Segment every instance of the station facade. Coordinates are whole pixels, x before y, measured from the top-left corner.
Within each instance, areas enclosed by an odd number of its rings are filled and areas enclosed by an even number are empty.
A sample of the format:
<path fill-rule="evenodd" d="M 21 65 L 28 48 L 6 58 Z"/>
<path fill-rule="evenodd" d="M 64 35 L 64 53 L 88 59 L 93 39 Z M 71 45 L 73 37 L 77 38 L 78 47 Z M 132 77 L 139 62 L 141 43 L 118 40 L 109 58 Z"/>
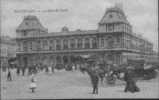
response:
<path fill-rule="evenodd" d="M 115 6 L 107 9 L 104 15 L 98 24 L 98 28 L 95 30 L 82 30 L 78 29 L 74 31 L 70 31 L 68 27 L 64 26 L 60 32 L 53 32 L 49 33 L 47 29 L 42 25 L 37 17 L 31 15 L 25 16 L 22 22 L 16 30 L 17 35 L 16 39 L 18 48 L 16 53 L 20 65 L 25 67 L 40 63 L 44 65 L 51 66 L 52 64 L 56 65 L 57 64 L 69 64 L 74 62 L 74 60 L 83 55 L 97 55 L 100 60 L 117 64 L 121 64 L 125 62 L 129 59 L 136 59 L 141 58 L 145 59 L 150 57 L 153 53 L 153 44 L 146 39 L 139 35 L 133 32 L 132 27 L 127 18 L 123 10 L 119 6 Z"/>

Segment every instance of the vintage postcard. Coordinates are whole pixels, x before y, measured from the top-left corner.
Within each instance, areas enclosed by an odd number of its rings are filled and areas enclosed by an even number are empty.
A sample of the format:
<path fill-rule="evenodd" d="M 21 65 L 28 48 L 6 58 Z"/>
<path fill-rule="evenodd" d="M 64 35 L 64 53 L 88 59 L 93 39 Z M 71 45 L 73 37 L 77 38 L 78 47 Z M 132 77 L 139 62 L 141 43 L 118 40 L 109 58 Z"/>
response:
<path fill-rule="evenodd" d="M 16 99 L 92 99 L 125 98 L 159 98 L 159 71 L 158 26 L 158 0 L 0 0 L 1 14 L 1 39 L 0 43 L 1 53 L 0 57 L 1 65 L 1 100 Z"/>

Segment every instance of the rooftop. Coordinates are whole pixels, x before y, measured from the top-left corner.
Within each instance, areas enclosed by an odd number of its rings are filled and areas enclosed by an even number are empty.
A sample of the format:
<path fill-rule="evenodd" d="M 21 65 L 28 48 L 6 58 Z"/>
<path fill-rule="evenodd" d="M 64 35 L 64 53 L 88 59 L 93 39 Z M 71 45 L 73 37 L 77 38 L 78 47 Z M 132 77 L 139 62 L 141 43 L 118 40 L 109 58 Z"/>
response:
<path fill-rule="evenodd" d="M 42 26 L 39 20 L 36 16 L 30 15 L 26 16 L 24 16 L 24 19 L 20 25 L 18 26 L 17 31 L 27 30 L 25 29 L 29 30 L 36 29 L 43 31 L 47 31 L 47 29 Z"/>
<path fill-rule="evenodd" d="M 118 22 L 121 22 L 129 24 L 129 23 L 122 8 L 123 7 L 119 7 L 118 5 L 113 6 L 115 7 L 107 8 L 105 13 L 103 17 L 99 23 L 100 24 L 113 23 L 116 22 L 114 23 Z"/>

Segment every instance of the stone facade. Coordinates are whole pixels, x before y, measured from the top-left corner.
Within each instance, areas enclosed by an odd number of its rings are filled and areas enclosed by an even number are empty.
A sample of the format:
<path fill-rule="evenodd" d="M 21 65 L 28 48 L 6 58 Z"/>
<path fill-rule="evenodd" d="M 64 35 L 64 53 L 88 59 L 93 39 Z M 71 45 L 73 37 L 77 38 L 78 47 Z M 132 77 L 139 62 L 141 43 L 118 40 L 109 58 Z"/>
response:
<path fill-rule="evenodd" d="M 122 9 L 116 6 L 106 10 L 106 12 L 101 20 L 98 24 L 98 29 L 96 30 L 81 30 L 71 31 L 65 26 L 62 28 L 61 32 L 56 32 L 48 33 L 47 29 L 43 27 L 40 23 L 40 22 L 36 16 L 26 16 L 23 21 L 19 26 L 16 31 L 17 35 L 17 39 L 16 37 L 18 47 L 17 52 L 17 57 L 21 66 L 29 66 L 33 64 L 41 63 L 49 66 L 53 64 L 64 64 L 73 63 L 75 58 L 77 58 L 82 55 L 97 55 L 103 60 L 114 63 L 119 64 L 126 62 L 127 60 L 128 59 L 143 58 L 151 56 L 151 55 L 153 51 L 153 44 L 142 37 L 132 32 L 132 27 L 128 21 Z"/>

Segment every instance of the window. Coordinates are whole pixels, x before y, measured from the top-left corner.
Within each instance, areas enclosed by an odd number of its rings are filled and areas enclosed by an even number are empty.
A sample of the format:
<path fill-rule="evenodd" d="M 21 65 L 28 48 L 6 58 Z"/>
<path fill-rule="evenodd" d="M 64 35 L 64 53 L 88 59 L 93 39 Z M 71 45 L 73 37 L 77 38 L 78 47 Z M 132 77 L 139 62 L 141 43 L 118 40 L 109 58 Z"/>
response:
<path fill-rule="evenodd" d="M 104 39 L 102 37 L 101 42 L 101 47 L 104 47 Z"/>
<path fill-rule="evenodd" d="M 43 49 L 46 50 L 47 50 L 48 44 L 47 40 L 44 40 L 43 43 Z"/>
<path fill-rule="evenodd" d="M 86 49 L 90 48 L 90 45 L 89 38 L 86 38 L 85 41 L 85 47 Z"/>
<path fill-rule="evenodd" d="M 27 42 L 25 40 L 23 43 L 23 50 L 26 51 L 27 51 L 28 47 L 27 49 Z"/>
<path fill-rule="evenodd" d="M 37 50 L 40 50 L 41 49 L 40 40 L 38 40 L 37 43 Z"/>
<path fill-rule="evenodd" d="M 18 45 L 17 51 L 21 51 L 21 44 L 19 42 Z"/>
<path fill-rule="evenodd" d="M 56 50 L 61 50 L 61 41 L 60 40 L 56 40 Z"/>
<path fill-rule="evenodd" d="M 110 49 L 114 47 L 114 41 L 113 37 L 109 36 L 107 39 L 108 46 L 107 44 L 108 47 L 106 47 Z"/>
<path fill-rule="evenodd" d="M 32 50 L 32 49 L 33 44 L 31 40 L 30 45 L 30 50 Z"/>
<path fill-rule="evenodd" d="M 108 27 L 108 31 L 111 32 L 112 32 L 114 28 L 113 29 L 113 24 L 109 24 Z"/>
<path fill-rule="evenodd" d="M 53 50 L 54 45 L 54 41 L 52 40 L 50 40 L 49 50 Z"/>
<path fill-rule="evenodd" d="M 64 49 L 68 49 L 68 40 L 64 39 L 66 40 L 63 40 L 63 47 Z"/>
<path fill-rule="evenodd" d="M 93 49 L 97 48 L 97 40 L 98 39 L 94 38 L 92 40 L 92 47 Z"/>
<path fill-rule="evenodd" d="M 71 39 L 70 42 L 70 46 L 73 50 L 75 47 L 75 39 Z"/>
<path fill-rule="evenodd" d="M 82 47 L 82 39 L 78 39 L 77 47 L 81 49 Z"/>

